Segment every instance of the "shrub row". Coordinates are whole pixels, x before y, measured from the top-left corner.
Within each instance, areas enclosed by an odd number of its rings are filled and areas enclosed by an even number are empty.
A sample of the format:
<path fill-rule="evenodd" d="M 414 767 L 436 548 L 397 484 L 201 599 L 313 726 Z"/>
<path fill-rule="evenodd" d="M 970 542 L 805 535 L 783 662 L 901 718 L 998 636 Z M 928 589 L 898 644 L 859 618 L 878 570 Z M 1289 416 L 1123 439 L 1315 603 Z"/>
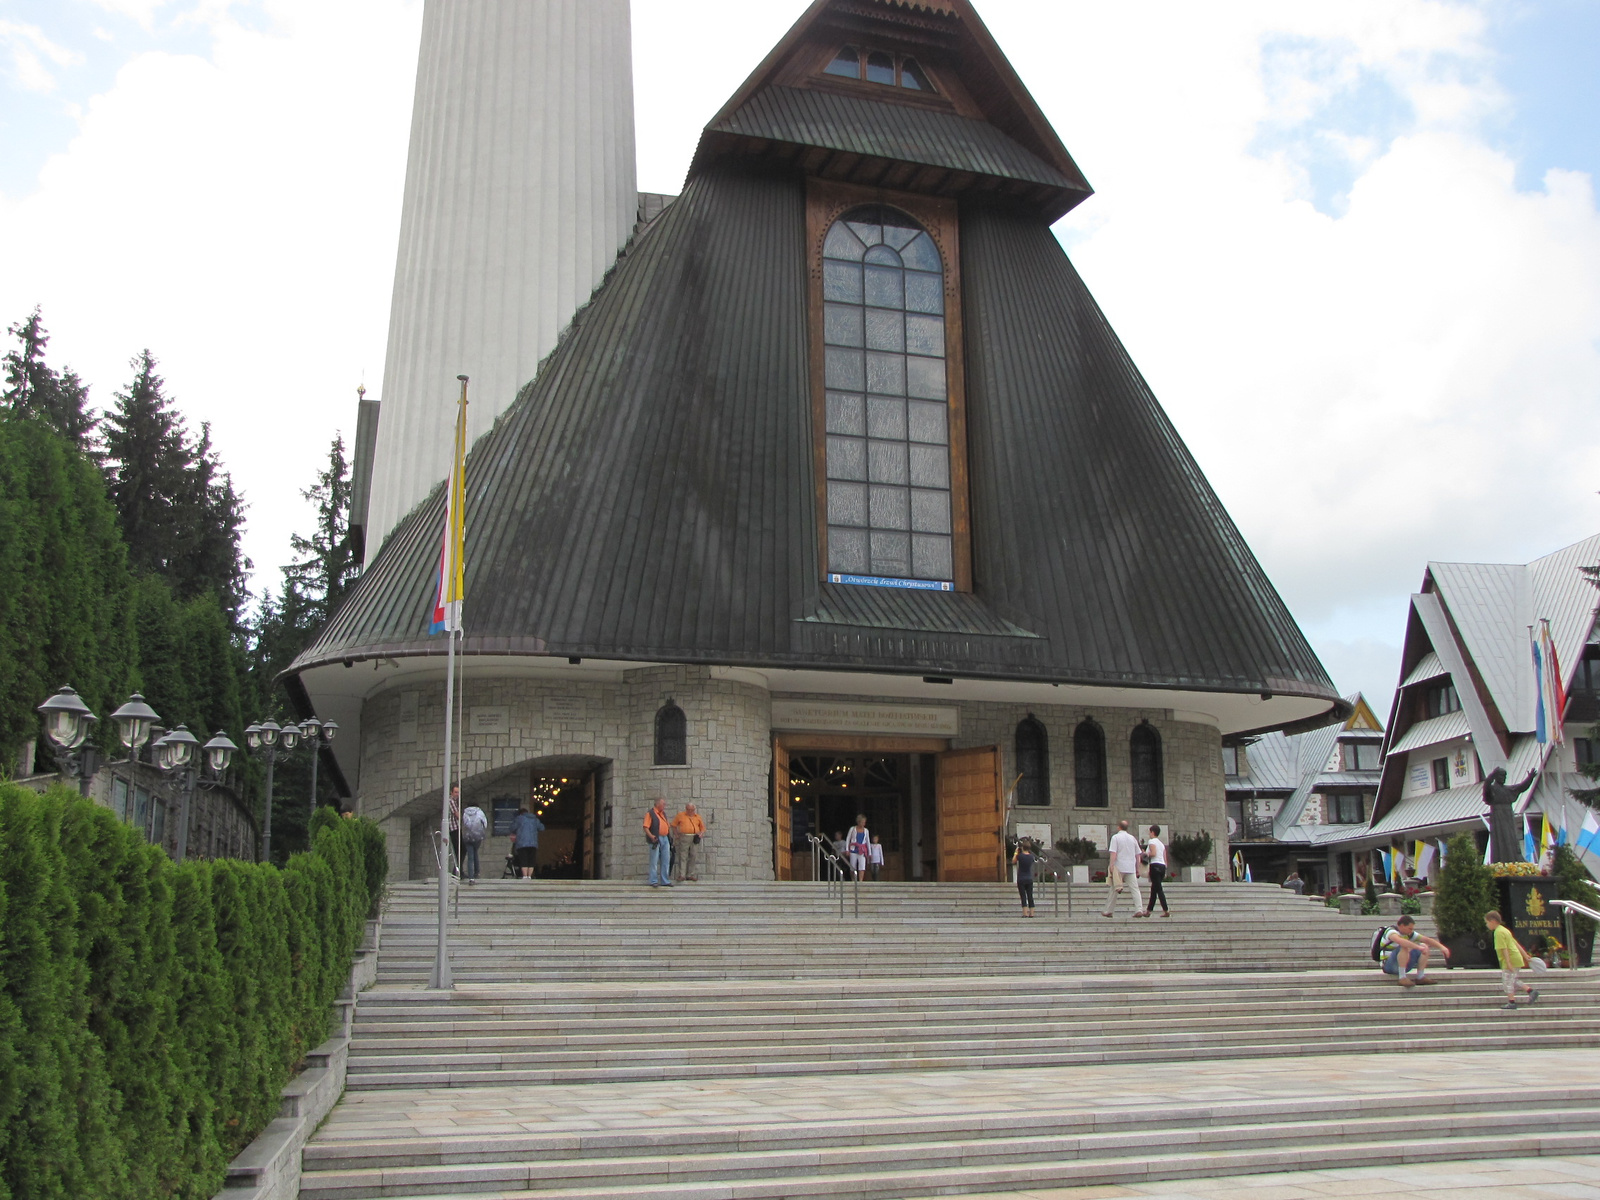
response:
<path fill-rule="evenodd" d="M 176 864 L 108 811 L 59 787 L 44 795 L 0 783 L 0 1199 L 211 1197 L 221 1186 L 228 1161 L 277 1114 L 278 1094 L 305 1055 L 328 1035 L 332 1003 L 344 985 L 367 918 L 380 902 L 387 863 L 382 834 L 371 822 L 342 819 L 325 807 L 314 821 L 313 848 L 279 867 L 233 860 Z"/>

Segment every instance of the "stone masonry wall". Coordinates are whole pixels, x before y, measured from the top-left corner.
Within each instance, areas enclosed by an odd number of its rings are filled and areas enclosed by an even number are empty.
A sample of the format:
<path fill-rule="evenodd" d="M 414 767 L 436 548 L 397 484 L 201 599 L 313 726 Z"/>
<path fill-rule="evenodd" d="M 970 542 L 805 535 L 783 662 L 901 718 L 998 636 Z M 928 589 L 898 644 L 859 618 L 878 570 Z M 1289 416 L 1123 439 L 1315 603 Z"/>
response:
<path fill-rule="evenodd" d="M 461 743 L 464 796 L 468 804 L 523 785 L 518 771 L 548 759 L 563 772 L 579 762 L 598 768 L 602 781 L 599 836 L 604 877 L 644 879 L 647 867 L 641 821 L 651 796 L 664 795 L 672 814 L 692 800 L 708 823 L 702 879 L 769 879 L 773 876 L 769 807 L 772 698 L 755 677 L 692 666 L 629 670 L 620 682 L 499 678 L 466 680 L 464 702 L 469 724 Z M 1214 842 L 1213 870 L 1226 852 L 1226 820 L 1218 730 L 1206 724 L 1176 720 L 1168 710 L 1026 705 L 959 701 L 961 729 L 955 747 L 999 745 L 1005 783 L 1015 778 L 1015 729 L 1030 712 L 1047 729 L 1051 805 L 1013 809 L 1012 822 L 1049 822 L 1053 839 L 1076 834 L 1080 825 L 1167 824 L 1174 833 L 1211 832 Z M 414 824 L 436 814 L 443 766 L 443 680 L 430 683 L 404 682 L 366 701 L 363 717 L 359 811 L 385 823 L 393 878 L 425 877 L 431 870 L 426 829 Z M 1106 737 L 1109 807 L 1095 810 L 1075 806 L 1072 732 L 1086 715 L 1098 720 Z M 1129 733 L 1146 718 L 1162 736 L 1165 808 L 1132 809 Z M 670 698 L 684 710 L 688 726 L 688 765 L 658 768 L 653 761 L 655 714 Z M 483 706 L 506 707 L 510 722 L 502 733 L 472 734 L 470 711 Z M 497 876 L 507 848 L 503 837 L 485 843 L 482 873 Z M 881 703 L 904 703 L 888 697 L 859 697 Z M 839 699 L 825 694 L 792 698 Z"/>
<path fill-rule="evenodd" d="M 602 774 L 600 828 L 602 872 L 608 878 L 645 876 L 646 860 L 641 822 L 649 796 L 664 794 L 672 813 L 693 800 L 708 824 L 705 879 L 771 878 L 769 806 L 770 704 L 766 691 L 749 683 L 712 678 L 709 668 L 644 668 L 626 673 L 621 684 L 529 679 L 466 679 L 464 700 L 468 728 L 460 739 L 464 802 L 470 803 L 511 788 L 506 773 L 547 759 L 586 760 Z M 363 712 L 359 811 L 385 824 L 393 878 L 424 877 L 431 872 L 427 829 L 413 825 L 432 818 L 439 802 L 443 765 L 444 683 L 403 683 L 366 701 Z M 654 715 L 669 696 L 684 710 L 688 724 L 688 766 L 658 768 L 653 765 Z M 509 727 L 502 733 L 472 734 L 470 711 L 484 706 L 508 708 Z M 509 839 L 491 837 L 481 851 L 481 871 L 487 876 L 498 875 Z M 612 828 L 604 828 L 604 807 L 611 807 Z"/>

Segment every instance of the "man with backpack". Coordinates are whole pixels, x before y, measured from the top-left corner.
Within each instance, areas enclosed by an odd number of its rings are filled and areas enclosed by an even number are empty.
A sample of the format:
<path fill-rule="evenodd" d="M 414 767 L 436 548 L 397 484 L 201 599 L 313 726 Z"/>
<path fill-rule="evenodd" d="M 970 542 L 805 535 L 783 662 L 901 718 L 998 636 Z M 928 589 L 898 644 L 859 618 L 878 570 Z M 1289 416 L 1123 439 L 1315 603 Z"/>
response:
<path fill-rule="evenodd" d="M 1384 973 L 1396 976 L 1400 986 L 1408 988 L 1420 984 L 1435 983 L 1425 973 L 1431 948 L 1442 952 L 1448 965 L 1450 950 L 1439 939 L 1416 933 L 1414 919 L 1408 915 L 1401 915 L 1394 926 L 1381 927 L 1374 935 L 1371 948 L 1372 959 L 1379 962 Z"/>
<path fill-rule="evenodd" d="M 463 858 L 462 873 L 467 885 L 473 885 L 479 874 L 479 852 L 488 830 L 488 819 L 483 810 L 475 805 L 468 805 L 461 815 L 461 834 Z"/>

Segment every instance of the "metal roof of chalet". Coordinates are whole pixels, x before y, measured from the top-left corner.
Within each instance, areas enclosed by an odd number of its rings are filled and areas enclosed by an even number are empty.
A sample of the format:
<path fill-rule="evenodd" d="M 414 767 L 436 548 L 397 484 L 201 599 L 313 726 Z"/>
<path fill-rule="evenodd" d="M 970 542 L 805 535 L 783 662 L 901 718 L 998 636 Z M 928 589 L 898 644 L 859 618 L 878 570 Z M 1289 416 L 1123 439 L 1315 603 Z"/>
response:
<path fill-rule="evenodd" d="M 516 403 L 470 451 L 466 477 L 468 504 L 465 652 L 965 674 L 990 678 L 1337 697 L 1312 651 L 1043 220 L 1010 208 L 964 203 L 961 217 L 974 585 L 972 594 L 826 585 L 819 580 L 809 387 L 803 180 L 793 175 L 720 165 L 702 172 L 637 239 Z M 290 670 L 357 657 L 444 652 L 443 640 L 426 637 L 443 515 L 442 487 L 398 525 L 325 630 Z"/>
<path fill-rule="evenodd" d="M 708 126 L 696 157 L 700 164 L 712 160 L 729 140 L 766 142 L 765 153 L 793 159 L 802 151 L 825 150 L 851 165 L 849 174 L 840 174 L 824 162 L 817 167 L 824 174 L 882 185 L 891 163 L 923 168 L 921 185 L 946 194 L 966 194 L 977 188 L 1008 195 L 1035 206 L 1049 219 L 1056 219 L 1090 194 L 1090 187 L 1075 167 L 1070 175 L 1046 162 L 988 122 L 948 112 L 825 91 L 776 85 L 759 90 L 737 109 Z"/>

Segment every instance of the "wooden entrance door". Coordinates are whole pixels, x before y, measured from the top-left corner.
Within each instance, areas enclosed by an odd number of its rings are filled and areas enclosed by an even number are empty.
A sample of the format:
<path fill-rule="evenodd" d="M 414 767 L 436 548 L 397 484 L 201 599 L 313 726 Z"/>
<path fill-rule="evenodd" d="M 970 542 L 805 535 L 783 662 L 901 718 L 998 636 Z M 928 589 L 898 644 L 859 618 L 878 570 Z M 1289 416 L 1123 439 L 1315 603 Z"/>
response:
<path fill-rule="evenodd" d="M 937 847 L 939 880 L 947 882 L 983 882 L 1003 880 L 1002 819 L 999 748 L 992 746 L 948 751 L 937 755 Z"/>
<path fill-rule="evenodd" d="M 774 744 L 772 792 L 774 843 L 774 878 L 781 881 L 792 879 L 792 823 L 789 752 L 782 744 Z"/>
<path fill-rule="evenodd" d="M 595 853 L 597 791 L 595 774 L 591 773 L 584 781 L 582 806 L 579 830 L 579 840 L 581 847 L 581 879 L 595 879 L 596 858 Z"/>

